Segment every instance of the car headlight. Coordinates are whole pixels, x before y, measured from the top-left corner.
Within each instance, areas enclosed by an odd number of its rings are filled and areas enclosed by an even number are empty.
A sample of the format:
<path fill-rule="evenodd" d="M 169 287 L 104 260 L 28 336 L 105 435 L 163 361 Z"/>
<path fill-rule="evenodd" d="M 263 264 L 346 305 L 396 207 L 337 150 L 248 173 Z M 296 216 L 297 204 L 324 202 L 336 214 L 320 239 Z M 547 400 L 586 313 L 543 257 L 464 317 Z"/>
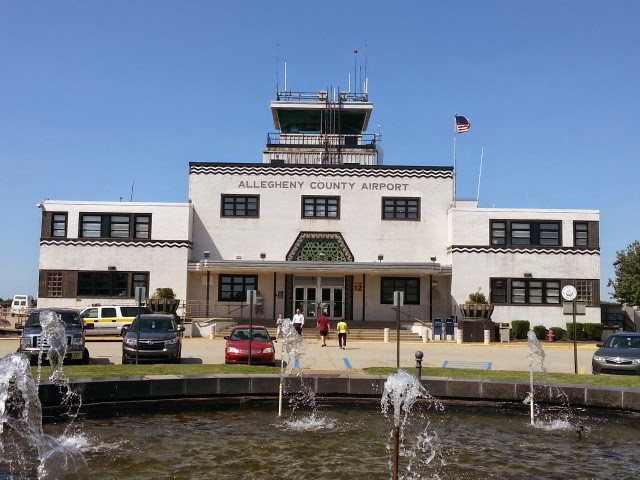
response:
<path fill-rule="evenodd" d="M 173 345 L 177 343 L 178 341 L 178 337 L 175 337 L 175 338 L 167 340 L 165 340 L 165 345 Z"/>
<path fill-rule="evenodd" d="M 270 353 L 275 353 L 275 349 L 272 347 L 268 347 L 263 350 L 263 353 L 269 354 Z"/>
<path fill-rule="evenodd" d="M 597 355 L 594 355 L 593 358 L 593 360 L 599 362 L 603 362 L 605 361 L 605 357 Z"/>
<path fill-rule="evenodd" d="M 23 337 L 22 339 L 21 337 L 21 348 L 24 349 L 29 348 L 31 345 L 31 338 L 27 337 Z"/>
<path fill-rule="evenodd" d="M 83 341 L 83 338 L 80 336 L 72 338 L 72 342 L 70 343 L 73 345 L 82 345 Z"/>
<path fill-rule="evenodd" d="M 134 337 L 126 337 L 124 338 L 124 342 L 127 346 L 128 345 L 134 346 L 137 345 L 137 339 Z"/>
<path fill-rule="evenodd" d="M 240 353 L 240 350 L 237 348 L 233 347 L 229 347 L 226 349 L 227 353 Z"/>

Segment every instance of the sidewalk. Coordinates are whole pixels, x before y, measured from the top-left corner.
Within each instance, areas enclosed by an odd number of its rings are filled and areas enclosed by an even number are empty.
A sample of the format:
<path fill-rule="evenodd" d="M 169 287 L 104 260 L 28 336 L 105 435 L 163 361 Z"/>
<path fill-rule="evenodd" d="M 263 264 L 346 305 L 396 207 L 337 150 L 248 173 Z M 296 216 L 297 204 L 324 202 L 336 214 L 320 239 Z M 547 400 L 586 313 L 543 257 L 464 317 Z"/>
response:
<path fill-rule="evenodd" d="M 529 345 L 525 342 L 483 344 L 471 343 L 457 344 L 452 342 L 400 343 L 400 367 L 413 370 L 416 366 L 415 351 L 423 351 L 422 367 L 442 367 L 445 362 L 459 366 L 484 364 L 488 369 L 497 370 L 530 371 Z M 307 339 L 300 360 L 300 367 L 305 370 L 342 373 L 355 372 L 368 367 L 395 367 L 397 363 L 397 347 L 395 342 L 385 343 L 381 342 L 353 341 L 348 343 L 346 350 L 339 350 L 336 341 L 329 341 L 327 348 L 321 348 L 316 337 Z M 224 349 L 225 341 L 221 338 L 212 339 L 204 338 L 183 338 L 182 363 L 224 364 Z M 544 364 L 548 372 L 559 373 L 574 373 L 574 351 L 572 343 L 545 343 L 543 345 L 545 356 Z M 105 342 L 104 337 L 89 337 L 87 343 L 93 363 L 108 364 L 121 364 L 121 339 L 117 337 L 109 337 Z M 591 374 L 591 357 L 596 349 L 595 344 L 585 343 L 577 345 L 578 373 Z M 16 351 L 20 340 L 16 337 L 0 337 L 0 356 Z M 276 360 L 282 359 L 282 342 L 276 344 Z M 539 371 L 538 362 L 535 358 L 534 368 Z"/>

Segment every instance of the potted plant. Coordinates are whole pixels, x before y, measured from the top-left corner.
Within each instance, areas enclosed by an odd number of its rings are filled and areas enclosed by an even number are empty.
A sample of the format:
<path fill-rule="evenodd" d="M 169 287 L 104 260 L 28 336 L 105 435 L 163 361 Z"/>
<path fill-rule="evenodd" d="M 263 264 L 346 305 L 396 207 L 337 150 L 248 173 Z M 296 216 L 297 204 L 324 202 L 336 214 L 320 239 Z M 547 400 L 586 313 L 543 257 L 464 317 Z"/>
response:
<path fill-rule="evenodd" d="M 158 312 L 175 314 L 180 303 L 180 300 L 175 298 L 175 294 L 172 288 L 164 287 L 156 288 L 154 295 L 148 300 L 147 304 L 154 312 Z"/>
<path fill-rule="evenodd" d="M 481 290 L 480 286 L 477 291 L 470 294 L 468 299 L 465 303 L 460 305 L 461 312 L 465 318 L 478 318 L 489 319 L 493 312 L 494 306 L 489 304 L 484 294 L 479 290 Z"/>

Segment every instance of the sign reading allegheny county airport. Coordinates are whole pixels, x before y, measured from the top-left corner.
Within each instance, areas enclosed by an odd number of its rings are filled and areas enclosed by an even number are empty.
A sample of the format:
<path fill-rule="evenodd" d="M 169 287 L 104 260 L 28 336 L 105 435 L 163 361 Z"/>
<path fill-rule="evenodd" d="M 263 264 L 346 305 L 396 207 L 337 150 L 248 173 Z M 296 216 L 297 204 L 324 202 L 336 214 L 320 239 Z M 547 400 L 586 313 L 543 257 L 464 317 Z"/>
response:
<path fill-rule="evenodd" d="M 296 189 L 319 190 L 356 190 L 379 191 L 407 191 L 409 184 L 405 183 L 371 182 L 362 182 L 362 183 L 339 181 L 288 181 L 266 180 L 241 180 L 238 185 L 238 188 L 257 189 Z"/>

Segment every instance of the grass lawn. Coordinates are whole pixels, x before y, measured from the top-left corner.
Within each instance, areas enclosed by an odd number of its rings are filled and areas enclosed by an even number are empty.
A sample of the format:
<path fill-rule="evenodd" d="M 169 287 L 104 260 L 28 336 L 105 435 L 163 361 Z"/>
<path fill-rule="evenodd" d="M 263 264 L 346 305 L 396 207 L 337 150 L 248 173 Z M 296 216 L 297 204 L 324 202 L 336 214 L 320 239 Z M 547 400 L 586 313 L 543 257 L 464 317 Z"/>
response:
<path fill-rule="evenodd" d="M 280 375 L 280 367 L 214 364 L 142 364 L 140 365 L 70 365 L 64 367 L 65 376 L 70 379 L 77 378 L 137 377 L 155 375 L 192 375 L 245 374 L 249 375 L 264 374 Z M 535 383 L 554 383 L 583 385 L 606 386 L 629 388 L 640 388 L 640 377 L 632 376 L 604 375 L 583 375 L 552 373 L 543 374 L 537 371 L 534 375 Z M 513 371 L 443 368 L 430 367 L 422 369 L 422 376 L 461 378 L 530 381 L 529 372 L 521 371 Z M 358 373 L 387 376 L 396 373 L 396 368 L 375 367 L 365 369 Z M 49 366 L 43 366 L 41 377 L 44 381 L 49 375 Z M 403 368 L 410 373 L 415 373 L 415 367 Z M 33 367 L 33 375 L 36 379 L 37 368 Z"/>

